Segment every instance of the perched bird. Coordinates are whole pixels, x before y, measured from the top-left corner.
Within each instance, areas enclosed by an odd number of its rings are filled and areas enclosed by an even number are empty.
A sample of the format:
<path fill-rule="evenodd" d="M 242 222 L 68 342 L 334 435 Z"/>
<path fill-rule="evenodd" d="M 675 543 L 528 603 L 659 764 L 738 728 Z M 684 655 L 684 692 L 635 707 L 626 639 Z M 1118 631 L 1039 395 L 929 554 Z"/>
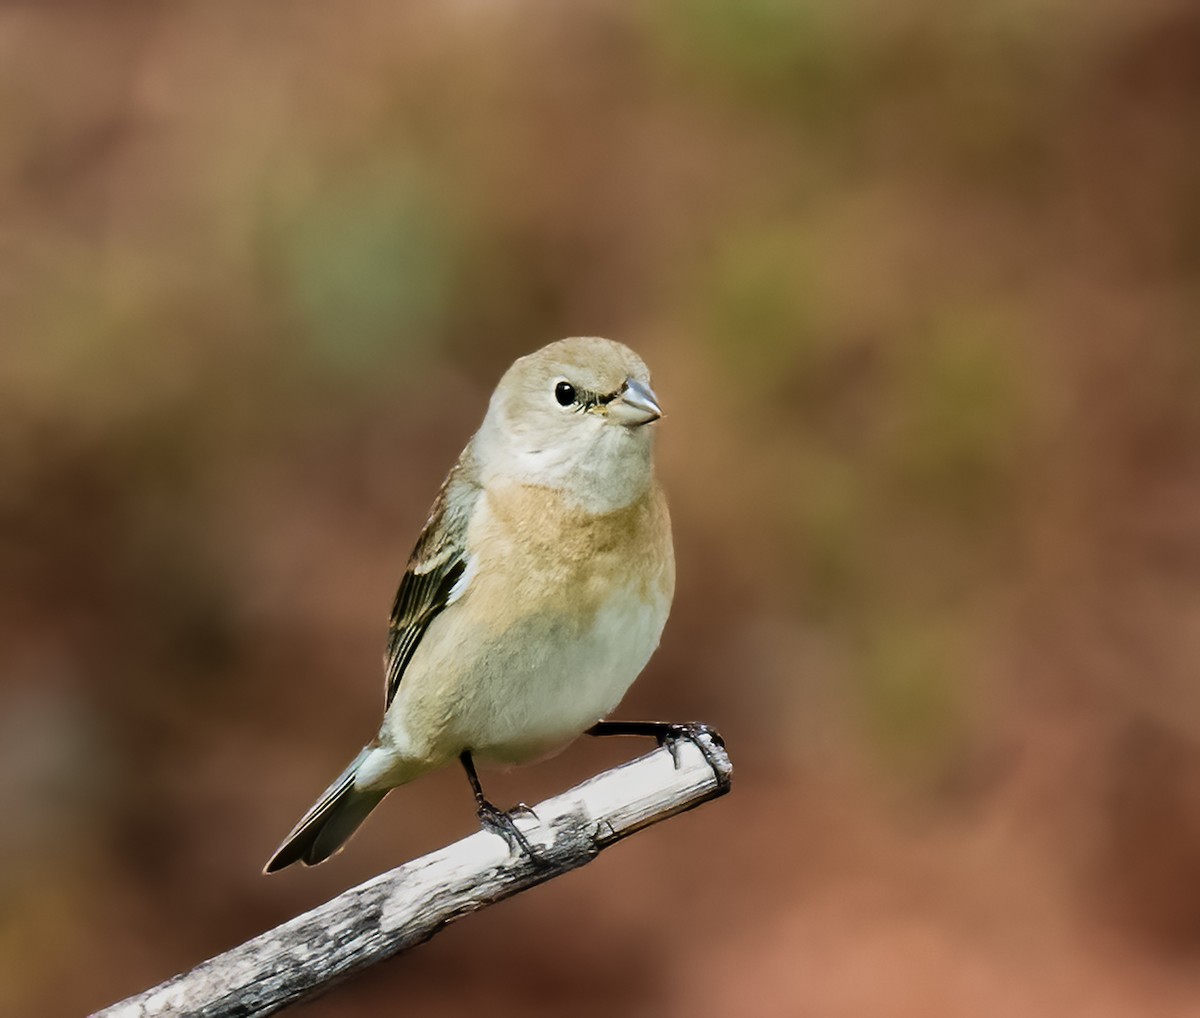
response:
<path fill-rule="evenodd" d="M 516 361 L 502 377 L 483 420 L 441 487 L 394 599 L 385 658 L 386 706 L 381 729 L 296 826 L 266 866 L 269 873 L 298 861 L 316 865 L 338 850 L 391 789 L 458 758 L 467 772 L 483 825 L 506 838 L 511 849 L 535 853 L 511 817 L 485 799 L 475 769 L 475 758 L 515 765 L 554 754 L 581 734 L 650 734 L 667 743 L 697 736 L 698 726 L 605 721 L 657 647 L 673 597 L 675 572 L 668 503 L 652 471 L 654 424 L 662 415 L 645 363 L 629 347 L 603 338 L 563 339 Z"/>

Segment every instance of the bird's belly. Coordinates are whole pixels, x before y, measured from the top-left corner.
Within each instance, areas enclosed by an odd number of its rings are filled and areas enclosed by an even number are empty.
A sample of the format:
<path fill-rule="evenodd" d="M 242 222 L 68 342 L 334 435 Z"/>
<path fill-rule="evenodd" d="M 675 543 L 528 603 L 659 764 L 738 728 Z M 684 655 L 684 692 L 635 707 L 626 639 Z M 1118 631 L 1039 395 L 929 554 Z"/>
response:
<path fill-rule="evenodd" d="M 448 631 L 421 664 L 433 667 L 430 675 L 455 673 L 460 677 L 452 683 L 428 682 L 402 682 L 398 704 L 410 735 L 417 717 L 437 718 L 435 745 L 425 747 L 425 755 L 447 759 L 466 749 L 481 758 L 507 764 L 525 763 L 557 752 L 617 705 L 657 647 L 670 604 L 664 597 L 646 598 L 643 591 L 622 590 L 603 603 L 585 627 L 551 611 L 528 617 L 496 639 L 483 640 L 469 662 L 461 660 L 465 641 L 456 641 Z M 437 668 L 435 659 L 444 657 L 445 671 Z M 432 726 L 423 724 L 421 728 L 432 735 Z"/>
<path fill-rule="evenodd" d="M 541 645 L 546 652 L 535 655 L 529 666 L 502 677 L 490 675 L 488 685 L 496 687 L 496 695 L 481 698 L 487 710 L 474 718 L 475 740 L 471 748 L 483 757 L 505 763 L 520 763 L 546 756 L 559 750 L 615 708 L 656 649 L 666 618 L 665 606 L 649 603 L 633 593 L 623 592 L 602 605 L 589 629 L 577 633 L 551 623 Z"/>

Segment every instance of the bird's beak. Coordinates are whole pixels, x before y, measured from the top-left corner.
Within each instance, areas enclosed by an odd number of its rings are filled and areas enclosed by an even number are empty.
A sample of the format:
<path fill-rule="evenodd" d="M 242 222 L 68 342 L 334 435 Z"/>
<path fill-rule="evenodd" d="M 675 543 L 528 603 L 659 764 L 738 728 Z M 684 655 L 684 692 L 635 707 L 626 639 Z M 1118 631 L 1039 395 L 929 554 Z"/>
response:
<path fill-rule="evenodd" d="M 650 387 L 632 378 L 628 378 L 617 396 L 607 404 L 607 417 L 613 422 L 629 427 L 635 427 L 647 424 L 659 419 L 663 415 L 655 394 Z"/>

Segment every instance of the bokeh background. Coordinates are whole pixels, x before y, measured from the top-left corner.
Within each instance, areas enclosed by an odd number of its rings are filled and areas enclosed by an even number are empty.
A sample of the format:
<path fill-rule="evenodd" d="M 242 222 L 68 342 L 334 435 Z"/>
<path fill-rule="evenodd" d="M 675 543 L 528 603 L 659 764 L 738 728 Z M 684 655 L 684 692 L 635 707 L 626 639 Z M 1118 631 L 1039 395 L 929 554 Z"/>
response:
<path fill-rule="evenodd" d="M 79 1015 L 149 986 L 378 872 L 475 829 L 467 782 L 452 769 L 395 793 L 336 862 L 267 879 L 259 869 L 291 824 L 377 725 L 385 614 L 433 494 L 511 358 L 565 334 L 623 338 L 647 358 L 666 409 L 658 456 L 675 515 L 680 587 L 663 645 L 620 713 L 711 722 L 725 733 L 738 771 L 731 796 L 618 846 L 590 867 L 452 927 L 430 944 L 341 986 L 304 1013 L 450 1015 L 1176 1016 L 1200 1014 L 1200 14 L 1192 0 L 748 0 L 257 3 L 29 1 L 0 9 L 0 1014 Z M 485 779 L 497 800 L 533 802 L 644 747 L 586 740 L 550 763 Z"/>

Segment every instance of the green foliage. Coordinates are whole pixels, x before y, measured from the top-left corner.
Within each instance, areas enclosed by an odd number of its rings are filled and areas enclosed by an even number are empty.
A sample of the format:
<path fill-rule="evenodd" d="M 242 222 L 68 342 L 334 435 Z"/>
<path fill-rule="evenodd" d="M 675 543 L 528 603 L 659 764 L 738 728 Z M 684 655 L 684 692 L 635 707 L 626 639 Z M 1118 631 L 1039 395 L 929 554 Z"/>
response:
<path fill-rule="evenodd" d="M 1010 357 L 1017 326 L 1002 315 L 978 306 L 945 311 L 916 342 L 903 345 L 903 359 L 897 366 L 895 398 L 898 425 L 891 439 L 892 468 L 902 491 L 967 522 L 984 523 L 1011 498 L 1023 433 L 1022 386 Z"/>
<path fill-rule="evenodd" d="M 306 197 L 277 234 L 278 254 L 286 292 L 299 317 L 308 355 L 321 365 L 341 371 L 368 372 L 381 360 L 402 352 L 409 357 L 434 340 L 447 309 L 453 283 L 456 254 L 454 230 L 430 189 L 410 172 L 393 166 L 356 176 Z"/>
<path fill-rule="evenodd" d="M 944 620 L 940 625 L 936 618 L 907 616 L 900 610 L 874 624 L 867 636 L 860 661 L 863 706 L 867 732 L 879 757 L 892 766 L 900 766 L 918 779 L 936 781 L 964 734 L 964 706 L 972 693 L 966 683 L 968 674 L 956 653 L 957 629 Z"/>
<path fill-rule="evenodd" d="M 816 369 L 823 337 L 814 327 L 814 251 L 802 232 L 792 229 L 770 229 L 737 233 L 723 243 L 711 270 L 712 282 L 707 286 L 709 309 L 705 317 L 707 339 L 744 384 L 747 392 L 758 392 L 760 399 L 779 394 L 784 380 L 793 385 Z"/>
<path fill-rule="evenodd" d="M 656 8 L 651 34 L 668 64 L 697 81 L 704 89 L 719 89 L 749 108 L 798 116 L 815 124 L 834 125 L 854 113 L 863 98 L 863 77 L 858 73 L 863 37 L 855 28 L 853 9 L 831 3 L 795 3 L 784 0 L 675 0 Z"/>

